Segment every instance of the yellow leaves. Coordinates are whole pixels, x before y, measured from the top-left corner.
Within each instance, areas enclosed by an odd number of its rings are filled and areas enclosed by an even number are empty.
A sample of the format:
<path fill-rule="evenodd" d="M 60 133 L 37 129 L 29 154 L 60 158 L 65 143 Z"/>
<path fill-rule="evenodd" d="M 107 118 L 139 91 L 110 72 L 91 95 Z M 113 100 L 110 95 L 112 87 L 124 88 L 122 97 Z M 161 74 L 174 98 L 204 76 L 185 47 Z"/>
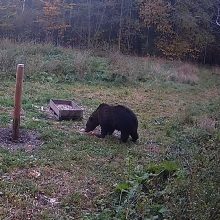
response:
<path fill-rule="evenodd" d="M 51 5 L 43 7 L 44 13 L 46 16 L 57 16 L 61 14 L 61 12 L 60 12 L 58 7 L 56 6 Z"/>
<path fill-rule="evenodd" d="M 53 23 L 55 24 L 48 25 L 47 28 L 48 31 L 57 30 L 61 30 L 59 31 L 63 33 L 63 29 L 64 30 L 70 25 L 63 24 L 59 24 Z"/>
<path fill-rule="evenodd" d="M 49 34 L 56 30 L 57 31 L 58 29 L 58 35 L 61 36 L 62 36 L 64 31 L 70 25 L 66 24 L 66 23 L 64 15 L 64 5 L 62 0 L 53 0 L 49 2 L 45 2 L 44 6 L 43 7 L 43 16 L 38 19 L 38 22 L 41 22 L 47 32 L 47 34 Z"/>
<path fill-rule="evenodd" d="M 171 23 L 170 25 L 168 21 L 164 21 L 164 23 L 162 24 L 158 24 L 156 28 L 159 32 L 166 33 L 172 33 L 173 31 L 172 32 L 172 27 Z"/>
<path fill-rule="evenodd" d="M 167 20 L 171 11 L 171 7 L 168 3 L 163 0 L 143 0 L 140 5 L 140 16 L 143 21 L 144 21 L 145 25 L 149 27 L 151 26 L 155 26 L 157 27 L 158 25 L 162 26 L 167 25 L 166 19 Z M 162 29 L 161 26 L 160 29 Z"/>
<path fill-rule="evenodd" d="M 173 36 L 171 40 L 166 38 L 160 38 L 157 43 L 157 46 L 162 52 L 166 57 L 177 59 L 185 57 L 190 54 L 190 57 L 197 58 L 199 53 L 199 50 L 189 43 L 189 42 L 179 38 L 177 36 Z"/>
<path fill-rule="evenodd" d="M 192 44 L 190 40 L 186 40 L 178 36 L 175 32 L 174 25 L 175 23 L 173 19 L 172 14 L 175 9 L 165 0 L 142 0 L 140 4 L 140 16 L 144 23 L 148 28 L 151 27 L 158 35 L 156 41 L 156 46 L 166 57 L 174 59 L 185 58 L 183 57 L 189 56 L 192 58 L 197 58 L 200 51 L 196 47 L 196 46 Z"/>
<path fill-rule="evenodd" d="M 50 17 L 50 16 L 54 17 L 52 16 L 59 16 L 61 13 L 61 4 L 60 6 L 61 2 L 59 1 L 51 1 L 53 2 L 48 3 L 50 2 L 45 3 L 45 6 L 43 7 L 44 13 L 45 15 Z"/>

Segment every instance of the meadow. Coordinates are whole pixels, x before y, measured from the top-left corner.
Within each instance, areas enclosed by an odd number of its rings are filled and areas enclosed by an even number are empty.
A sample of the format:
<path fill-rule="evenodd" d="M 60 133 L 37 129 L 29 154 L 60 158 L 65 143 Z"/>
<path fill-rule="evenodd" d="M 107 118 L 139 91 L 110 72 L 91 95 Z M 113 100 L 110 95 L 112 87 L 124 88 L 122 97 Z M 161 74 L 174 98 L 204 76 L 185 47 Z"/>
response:
<path fill-rule="evenodd" d="M 220 193 L 219 189 L 220 173 L 220 154 L 219 150 L 220 136 L 220 71 L 219 67 L 202 66 L 178 61 L 172 61 L 151 57 L 137 57 L 127 56 L 114 52 L 105 52 L 97 54 L 92 51 L 80 51 L 75 49 L 55 47 L 49 44 L 15 43 L 8 40 L 0 40 L 0 129 L 7 129 L 11 127 L 13 110 L 16 64 L 25 63 L 25 74 L 22 107 L 21 130 L 25 132 L 31 132 L 38 138 L 37 146 L 23 142 L 15 149 L 0 141 L 0 219 L 188 219 L 220 219 Z M 121 104 L 129 107 L 137 114 L 139 125 L 138 131 L 140 137 L 137 142 L 120 143 L 117 132 L 112 136 L 102 139 L 81 133 L 90 114 L 103 102 L 111 104 Z M 74 100 L 84 108 L 84 118 L 79 121 L 57 121 L 48 110 L 48 103 L 51 98 Z"/>

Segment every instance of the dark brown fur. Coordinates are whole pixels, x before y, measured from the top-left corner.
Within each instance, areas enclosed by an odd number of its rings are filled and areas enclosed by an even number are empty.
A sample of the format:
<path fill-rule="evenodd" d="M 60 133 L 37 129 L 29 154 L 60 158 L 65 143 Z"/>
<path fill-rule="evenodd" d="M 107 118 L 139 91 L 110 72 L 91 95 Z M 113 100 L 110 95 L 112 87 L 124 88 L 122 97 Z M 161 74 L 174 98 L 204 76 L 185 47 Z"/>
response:
<path fill-rule="evenodd" d="M 89 118 L 87 122 L 85 131 L 88 132 L 93 131 L 99 124 L 101 127 L 101 134 L 96 136 L 103 138 L 108 134 L 110 135 L 115 131 L 113 130 L 117 130 L 121 132 L 121 140 L 124 142 L 128 141 L 129 135 L 132 137 L 132 141 L 136 141 L 139 137 L 137 131 L 138 125 L 138 121 L 136 116 L 133 111 L 126 107 L 121 105 L 112 106 L 107 104 L 103 103 L 95 110 Z"/>

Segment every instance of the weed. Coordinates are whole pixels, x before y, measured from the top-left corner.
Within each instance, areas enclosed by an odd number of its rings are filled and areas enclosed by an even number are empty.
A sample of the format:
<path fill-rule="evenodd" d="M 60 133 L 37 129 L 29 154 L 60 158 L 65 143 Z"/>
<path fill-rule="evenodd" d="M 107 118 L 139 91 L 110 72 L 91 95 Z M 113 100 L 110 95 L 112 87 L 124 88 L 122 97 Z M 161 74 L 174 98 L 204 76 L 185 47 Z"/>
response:
<path fill-rule="evenodd" d="M 132 174 L 126 182 L 123 182 L 116 185 L 114 197 L 114 205 L 111 211 L 111 218 L 124 219 L 154 218 L 159 219 L 164 219 L 168 212 L 167 208 L 163 205 L 165 198 L 169 195 L 166 191 L 166 187 L 173 177 L 174 173 L 176 173 L 179 169 L 176 163 L 172 161 L 165 161 L 160 164 L 152 164 L 145 169 L 139 169 L 132 170 Z M 128 171 L 131 175 L 130 161 L 127 167 Z M 100 215 L 101 215 L 107 211 L 105 209 Z"/>

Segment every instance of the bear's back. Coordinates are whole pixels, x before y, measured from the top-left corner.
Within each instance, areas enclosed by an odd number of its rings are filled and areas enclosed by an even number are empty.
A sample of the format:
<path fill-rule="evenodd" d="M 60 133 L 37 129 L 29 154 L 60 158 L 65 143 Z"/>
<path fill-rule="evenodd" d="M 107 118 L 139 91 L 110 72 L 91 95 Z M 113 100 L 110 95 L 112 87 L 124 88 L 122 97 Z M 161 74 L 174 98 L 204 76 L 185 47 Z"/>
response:
<path fill-rule="evenodd" d="M 114 116 L 117 123 L 120 127 L 124 127 L 124 129 L 128 129 L 132 128 L 137 129 L 138 125 L 138 121 L 136 116 L 132 110 L 122 105 L 118 105 L 113 107 L 114 111 Z"/>

